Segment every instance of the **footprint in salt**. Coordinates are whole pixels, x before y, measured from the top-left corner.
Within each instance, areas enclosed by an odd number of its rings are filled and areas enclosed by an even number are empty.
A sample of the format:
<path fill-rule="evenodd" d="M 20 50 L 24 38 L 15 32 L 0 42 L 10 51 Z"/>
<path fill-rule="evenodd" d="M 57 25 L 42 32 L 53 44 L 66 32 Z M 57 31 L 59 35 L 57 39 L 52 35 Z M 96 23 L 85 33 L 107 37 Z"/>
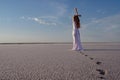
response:
<path fill-rule="evenodd" d="M 99 72 L 99 74 L 104 75 L 108 74 L 107 73 L 107 70 L 97 69 L 95 70 Z"/>
<path fill-rule="evenodd" d="M 99 65 L 103 62 L 97 61 L 96 64 Z"/>
<path fill-rule="evenodd" d="M 93 60 L 95 58 L 90 57 L 90 60 Z"/>

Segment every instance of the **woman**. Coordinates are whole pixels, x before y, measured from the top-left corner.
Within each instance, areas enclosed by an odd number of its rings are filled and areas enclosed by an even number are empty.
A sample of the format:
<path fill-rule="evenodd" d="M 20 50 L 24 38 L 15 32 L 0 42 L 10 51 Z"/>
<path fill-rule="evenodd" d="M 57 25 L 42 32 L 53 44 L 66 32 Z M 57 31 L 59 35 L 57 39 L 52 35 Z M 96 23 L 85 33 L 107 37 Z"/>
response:
<path fill-rule="evenodd" d="M 73 46 L 72 50 L 81 51 L 83 50 L 80 39 L 80 34 L 79 30 L 80 26 L 80 20 L 78 16 L 81 16 L 79 15 L 74 15 L 72 20 L 73 24 L 73 30 L 72 34 L 73 38 Z"/>

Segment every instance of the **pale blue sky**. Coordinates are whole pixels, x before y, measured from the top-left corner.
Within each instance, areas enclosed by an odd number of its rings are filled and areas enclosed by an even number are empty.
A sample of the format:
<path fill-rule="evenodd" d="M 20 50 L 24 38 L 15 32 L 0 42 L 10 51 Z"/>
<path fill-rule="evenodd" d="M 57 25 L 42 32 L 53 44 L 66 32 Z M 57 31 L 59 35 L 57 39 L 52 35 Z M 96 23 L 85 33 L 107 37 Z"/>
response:
<path fill-rule="evenodd" d="M 79 12 L 82 16 L 80 19 L 81 19 L 81 24 L 82 28 L 80 29 L 82 42 L 120 42 L 120 36 L 119 38 L 120 32 L 120 0 L 0 0 L 0 43 L 13 42 L 72 42 L 72 24 L 71 17 L 73 16 L 74 12 L 74 8 L 77 7 Z"/>

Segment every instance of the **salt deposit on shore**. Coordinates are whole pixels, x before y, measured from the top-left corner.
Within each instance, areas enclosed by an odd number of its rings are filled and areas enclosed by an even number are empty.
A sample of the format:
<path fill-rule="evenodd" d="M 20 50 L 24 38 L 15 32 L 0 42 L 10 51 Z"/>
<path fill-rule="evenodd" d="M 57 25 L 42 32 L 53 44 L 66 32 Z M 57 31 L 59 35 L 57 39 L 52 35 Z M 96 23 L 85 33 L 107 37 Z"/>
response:
<path fill-rule="evenodd" d="M 120 43 L 83 43 L 83 46 L 85 49 L 84 53 L 76 52 L 78 51 L 73 51 L 71 50 L 72 46 L 72 44 L 29 44 L 7 45 L 0 45 L 0 80 L 119 80 L 120 78 L 120 53 Z"/>

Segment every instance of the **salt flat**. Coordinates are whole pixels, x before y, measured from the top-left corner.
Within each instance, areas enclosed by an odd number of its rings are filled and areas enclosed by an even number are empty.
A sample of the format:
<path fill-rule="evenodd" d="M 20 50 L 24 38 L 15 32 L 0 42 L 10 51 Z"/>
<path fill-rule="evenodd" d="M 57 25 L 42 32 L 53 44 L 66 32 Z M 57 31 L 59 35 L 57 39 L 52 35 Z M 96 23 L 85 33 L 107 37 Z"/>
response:
<path fill-rule="evenodd" d="M 83 46 L 85 50 L 84 53 L 81 53 L 77 51 L 72 51 L 71 48 L 72 48 L 72 44 L 15 44 L 13 45 L 9 44 L 3 45 L 5 44 L 0 45 L 0 80 L 104 80 L 119 80 L 120 78 L 120 43 L 83 43 Z M 99 71 L 97 70 L 99 70 L 103 71 L 104 74 L 100 74 L 102 73 Z M 97 62 L 100 62 L 100 64 L 97 64 Z"/>

